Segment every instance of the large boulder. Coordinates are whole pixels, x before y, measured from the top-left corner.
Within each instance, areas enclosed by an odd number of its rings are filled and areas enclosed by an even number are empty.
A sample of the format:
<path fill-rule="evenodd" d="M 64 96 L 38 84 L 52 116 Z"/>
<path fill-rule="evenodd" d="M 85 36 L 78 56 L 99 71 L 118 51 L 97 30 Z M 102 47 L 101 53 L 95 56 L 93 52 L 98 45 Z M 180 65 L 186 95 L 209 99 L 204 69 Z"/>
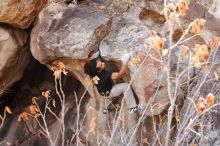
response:
<path fill-rule="evenodd" d="M 39 61 L 44 64 L 55 60 L 59 58 L 82 59 L 87 58 L 90 52 L 96 49 L 100 42 L 102 38 L 106 35 L 110 28 L 111 24 L 110 19 L 103 15 L 97 12 L 93 12 L 88 9 L 79 7 L 74 8 L 59 4 L 53 4 L 42 10 L 38 17 L 36 24 L 31 33 L 31 51 L 33 56 Z"/>
<path fill-rule="evenodd" d="M 34 20 L 43 7 L 47 2 L 47 0 L 26 0 L 22 1 L 12 0 L 4 0 L 0 2 L 0 22 L 7 23 L 16 27 L 23 28 L 21 29 L 27 28 L 31 25 Z"/>
<path fill-rule="evenodd" d="M 100 42 L 109 31 L 111 24 L 111 20 L 99 12 L 95 12 L 91 10 L 86 6 L 68 7 L 66 5 L 58 4 L 52 4 L 47 7 L 39 14 L 37 22 L 31 33 L 31 50 L 33 57 L 41 63 L 50 65 L 54 63 L 55 65 L 59 60 L 64 63 L 66 67 L 70 72 L 69 74 L 76 78 L 87 88 L 86 77 L 82 67 L 79 63 L 79 59 L 84 59 L 88 57 L 91 51 L 93 51 L 97 49 Z M 90 85 L 89 91 L 92 96 L 93 94 L 93 89 Z"/>
<path fill-rule="evenodd" d="M 1 61 L 0 68 L 0 86 L 1 84 L 0 91 L 0 95 L 4 93 L 7 88 L 17 81 L 22 77 L 23 72 L 27 65 L 30 57 L 29 47 L 27 43 L 28 36 L 25 32 L 9 27 L 4 26 L 0 27 L 0 47 L 1 45 L 0 52 L 0 63 Z"/>

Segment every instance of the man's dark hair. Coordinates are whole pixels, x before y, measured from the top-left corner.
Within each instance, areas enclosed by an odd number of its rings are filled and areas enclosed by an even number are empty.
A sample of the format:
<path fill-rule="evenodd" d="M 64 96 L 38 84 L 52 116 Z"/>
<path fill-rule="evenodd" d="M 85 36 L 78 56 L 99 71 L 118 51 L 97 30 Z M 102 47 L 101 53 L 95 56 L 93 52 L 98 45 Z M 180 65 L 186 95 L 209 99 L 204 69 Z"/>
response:
<path fill-rule="evenodd" d="M 97 61 L 98 60 L 94 59 L 90 61 L 85 63 L 84 70 L 84 72 L 90 76 L 91 77 L 93 77 L 97 75 L 98 73 L 98 69 L 96 68 L 97 62 Z"/>

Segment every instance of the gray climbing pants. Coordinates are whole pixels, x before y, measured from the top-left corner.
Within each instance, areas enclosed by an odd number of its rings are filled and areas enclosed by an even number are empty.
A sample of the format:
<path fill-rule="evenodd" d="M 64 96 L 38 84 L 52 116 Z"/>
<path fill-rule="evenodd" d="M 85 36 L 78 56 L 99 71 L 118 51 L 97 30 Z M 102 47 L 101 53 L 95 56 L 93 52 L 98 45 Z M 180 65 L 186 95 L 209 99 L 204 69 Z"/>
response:
<path fill-rule="evenodd" d="M 114 98 L 122 94 L 124 94 L 124 97 L 125 101 L 129 108 L 133 108 L 133 107 L 137 106 L 132 90 L 128 83 L 121 83 L 114 85 L 111 90 L 109 96 L 103 98 L 106 98 L 110 100 L 110 101 Z"/>

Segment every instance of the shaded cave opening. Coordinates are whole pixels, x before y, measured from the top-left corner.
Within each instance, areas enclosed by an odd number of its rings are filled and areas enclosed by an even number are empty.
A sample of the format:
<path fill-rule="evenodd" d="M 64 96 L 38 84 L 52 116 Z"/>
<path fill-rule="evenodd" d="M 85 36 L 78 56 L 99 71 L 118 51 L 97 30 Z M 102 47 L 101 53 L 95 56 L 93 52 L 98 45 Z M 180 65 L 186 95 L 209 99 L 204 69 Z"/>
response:
<path fill-rule="evenodd" d="M 47 90 L 51 90 L 51 98 L 56 99 L 56 108 L 54 108 L 54 112 L 58 114 L 61 108 L 61 104 L 60 103 L 59 98 L 56 94 L 55 89 L 54 77 L 53 72 L 33 58 L 31 58 L 29 63 L 26 68 L 23 74 L 23 77 L 18 81 L 0 97 L 0 114 L 3 115 L 4 110 L 5 106 L 9 106 L 12 111 L 12 115 L 7 115 L 3 126 L 0 130 L 0 141 L 4 140 L 6 136 L 10 135 L 9 131 L 13 125 L 17 120 L 18 115 L 22 112 L 28 110 L 27 108 L 32 104 L 32 97 L 39 97 L 39 106 L 44 108 L 45 104 L 44 100 L 42 96 L 42 92 Z M 85 89 L 81 83 L 77 80 L 71 77 L 62 75 L 62 88 L 65 94 L 66 99 L 66 103 L 75 103 L 73 95 L 76 93 L 79 99 L 85 90 Z M 23 137 L 18 139 L 20 144 L 21 143 L 34 135 L 32 134 L 28 134 Z M 54 122 L 54 118 L 52 115 L 48 115 L 48 123 Z M 83 104 L 87 102 L 88 98 L 83 98 Z M 19 136 L 15 136 L 18 138 Z M 70 105 L 73 106 L 75 105 Z M 72 110 L 74 109 L 69 109 Z"/>

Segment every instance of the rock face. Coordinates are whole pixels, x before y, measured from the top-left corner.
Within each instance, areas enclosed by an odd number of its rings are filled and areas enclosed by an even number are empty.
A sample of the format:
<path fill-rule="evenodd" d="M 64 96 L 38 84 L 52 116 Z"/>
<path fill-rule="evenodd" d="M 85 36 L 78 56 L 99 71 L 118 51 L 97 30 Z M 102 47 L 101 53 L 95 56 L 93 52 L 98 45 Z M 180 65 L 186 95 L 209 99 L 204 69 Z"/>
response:
<path fill-rule="evenodd" d="M 0 22 L 7 23 L 16 27 L 18 27 L 24 29 L 24 28 L 28 28 L 34 20 L 40 11 L 47 2 L 47 0 L 27 0 L 23 1 L 11 0 L 4 0 L 0 2 Z"/>
<path fill-rule="evenodd" d="M 27 43 L 27 39 L 28 35 L 24 32 L 17 29 L 12 29 L 14 28 L 3 26 L 5 27 L 0 27 L 0 47 L 1 45 L 0 52 L 0 63 L 1 61 L 0 68 L 0 83 L 1 87 L 0 90 L 0 95 L 4 93 L 7 88 L 17 81 L 22 77 L 24 69 L 25 69 L 28 63 L 30 55 L 30 54 L 29 50 L 28 52 L 29 46 Z"/>
<path fill-rule="evenodd" d="M 85 0 L 80 2 L 77 6 L 58 4 L 52 4 L 42 10 L 38 16 L 37 20 L 31 34 L 31 53 L 36 60 L 50 68 L 52 65 L 57 65 L 58 61 L 62 61 L 68 71 L 68 75 L 76 79 L 68 85 L 64 84 L 65 93 L 69 91 L 66 103 L 66 121 L 65 142 L 71 145 L 108 145 L 110 141 L 112 145 L 163 145 L 166 140 L 166 131 L 172 131 L 173 144 L 178 145 L 190 145 L 195 144 L 219 145 L 219 109 L 218 105 L 214 111 L 210 110 L 208 114 L 198 114 L 198 110 L 195 105 L 199 96 L 205 98 L 209 92 L 215 93 L 217 104 L 219 101 L 219 70 L 208 73 L 204 73 L 202 68 L 197 69 L 193 67 L 189 60 L 193 58 L 194 52 L 193 48 L 195 44 L 209 44 L 212 40 L 211 32 L 220 37 L 218 22 L 219 22 L 219 2 L 216 0 L 211 1 L 201 0 L 191 0 L 189 11 L 183 21 L 183 28 L 180 29 L 178 25 L 173 25 L 174 33 L 170 38 L 165 36 L 169 33 L 167 26 L 169 25 L 164 16 L 160 14 L 163 7 L 163 0 L 121 0 Z M 126 77 L 122 80 L 130 82 L 139 103 L 144 107 L 147 107 L 144 114 L 141 113 L 134 115 L 129 114 L 127 104 L 121 104 L 120 98 L 116 101 L 115 108 L 117 111 L 104 115 L 102 111 L 105 105 L 105 100 L 97 93 L 96 88 L 90 84 L 90 78 L 85 74 L 81 65 L 81 60 L 86 58 L 99 48 L 102 57 L 118 67 L 122 66 L 120 57 L 126 53 L 131 53 L 131 59 L 128 64 L 128 71 Z M 3 81 L 10 85 L 20 77 L 23 68 L 17 62 L 24 62 L 28 59 L 27 54 L 22 52 L 25 42 L 25 34 L 16 29 L 10 30 L 2 27 L 0 35 L 0 42 L 2 54 L 0 68 L 0 85 L 4 85 Z M 160 33 L 156 36 L 163 36 L 177 42 L 183 33 L 181 29 L 184 29 L 187 22 L 196 18 L 202 18 L 207 19 L 205 30 L 199 37 L 194 37 L 190 40 L 184 41 L 180 43 L 189 46 L 188 58 L 183 56 L 188 53 L 180 49 L 178 45 L 169 50 L 168 54 L 163 55 L 159 50 L 151 49 L 145 45 L 145 39 L 152 35 L 151 31 L 155 30 Z M 15 124 L 9 128 L 5 127 L 8 132 L 6 135 L 6 142 L 13 135 L 13 144 L 16 143 L 16 138 L 20 140 L 18 144 L 25 145 L 49 145 L 46 139 L 41 140 L 35 135 L 26 129 L 21 132 L 28 140 L 22 142 L 15 134 L 18 126 L 23 129 L 24 125 Z M 31 92 L 31 96 L 39 95 L 44 88 L 49 88 L 55 93 L 52 83 L 46 81 L 35 87 L 24 87 L 26 92 Z M 50 131 L 54 140 L 58 131 L 59 122 L 49 117 Z M 175 102 L 170 102 L 168 94 L 168 88 L 170 97 L 177 97 L 174 109 L 173 116 L 168 119 L 171 105 Z M 219 66 L 219 50 L 215 56 L 209 57 L 210 61 L 214 61 L 214 66 Z M 37 128 L 36 122 L 31 121 L 28 125 L 34 132 Z M 11 73 L 14 69 L 19 75 L 13 78 Z M 18 61 L 15 62 L 11 61 L 18 52 Z M 170 120 L 172 130 L 166 128 Z M 77 87 L 77 94 L 72 87 L 74 83 Z M 37 80 L 37 77 L 31 75 L 30 80 Z M 171 55 L 170 60 L 169 65 L 167 60 L 170 53 Z M 81 106 L 77 105 L 81 99 L 83 100 Z M 200 86 L 205 77 L 204 85 Z M 85 88 L 89 94 L 84 94 Z M 196 122 L 193 124 L 191 123 L 194 118 Z M 57 145 L 61 145 L 58 140 Z M 169 71 L 169 77 L 166 76 Z M 27 111 L 26 107 L 22 108 Z M 185 73 L 181 72 L 185 69 Z M 207 3 L 211 4 L 206 6 Z"/>
<path fill-rule="evenodd" d="M 111 24 L 110 19 L 101 14 L 97 12 L 93 12 L 89 10 L 78 7 L 74 8 L 69 8 L 66 6 L 58 4 L 53 4 L 46 8 L 39 14 L 38 19 L 36 25 L 33 29 L 31 35 L 31 51 L 34 57 L 42 63 L 46 63 L 57 59 L 58 58 L 63 58 L 80 59 L 87 58 L 90 52 L 96 49 L 101 39 L 106 35 L 110 28 Z"/>
<path fill-rule="evenodd" d="M 190 20 L 193 20 L 197 18 L 202 18 L 206 20 L 206 22 L 205 26 L 207 30 L 211 32 L 215 35 L 220 36 L 220 28 L 218 24 L 220 23 L 220 10 L 219 5 L 220 7 L 219 1 L 215 0 L 211 1 L 212 2 L 207 1 L 191 0 L 190 3 L 189 7 L 190 7 L 189 11 L 186 13 L 188 13 L 187 16 Z"/>

